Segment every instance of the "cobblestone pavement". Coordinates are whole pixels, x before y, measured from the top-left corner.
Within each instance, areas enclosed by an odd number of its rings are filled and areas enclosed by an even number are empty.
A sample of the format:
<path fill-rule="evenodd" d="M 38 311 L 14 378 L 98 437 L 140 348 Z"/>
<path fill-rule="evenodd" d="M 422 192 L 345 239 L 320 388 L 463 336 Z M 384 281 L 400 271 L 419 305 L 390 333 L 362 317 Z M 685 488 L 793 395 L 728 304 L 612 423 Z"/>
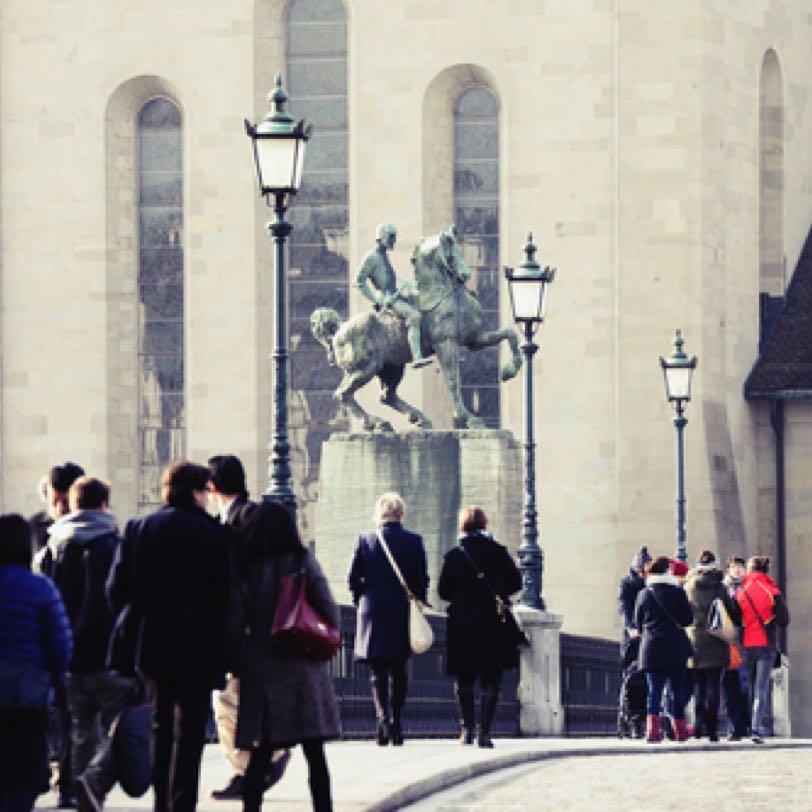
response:
<path fill-rule="evenodd" d="M 812 809 L 812 750 L 772 750 L 768 747 L 749 750 L 714 750 L 660 753 L 644 751 L 639 754 L 561 758 L 529 766 L 515 767 L 458 785 L 403 809 L 412 812 L 542 812 L 547 810 L 579 812 L 712 812 L 807 812 Z"/>

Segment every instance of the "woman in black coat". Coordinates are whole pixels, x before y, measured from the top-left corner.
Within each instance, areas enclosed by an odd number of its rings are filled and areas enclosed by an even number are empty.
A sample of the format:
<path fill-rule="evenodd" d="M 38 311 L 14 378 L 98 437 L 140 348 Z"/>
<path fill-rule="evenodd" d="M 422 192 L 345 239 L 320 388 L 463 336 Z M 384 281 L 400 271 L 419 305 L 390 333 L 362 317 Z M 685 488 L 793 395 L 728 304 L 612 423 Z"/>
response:
<path fill-rule="evenodd" d="M 408 635 L 408 598 L 381 545 L 379 535 L 383 537 L 410 590 L 419 599 L 425 603 L 429 580 L 422 537 L 402 527 L 405 506 L 401 496 L 386 492 L 377 501 L 374 513 L 378 529 L 360 536 L 351 563 L 348 575 L 349 588 L 357 608 L 357 621 L 354 656 L 356 660 L 369 663 L 371 670 L 370 681 L 378 724 L 377 744 L 403 745 L 402 713 L 407 691 L 406 663 L 411 653 Z"/>
<path fill-rule="evenodd" d="M 506 640 L 504 623 L 500 617 L 494 592 L 506 603 L 521 586 L 521 576 L 506 548 L 495 542 L 487 531 L 487 518 L 482 508 L 471 506 L 461 510 L 459 546 L 449 551 L 445 557 L 438 585 L 439 596 L 449 602 L 447 636 L 447 672 L 455 677 L 455 689 L 461 716 L 461 744 L 472 744 L 474 739 L 474 682 L 479 678 L 482 693 L 477 742 L 480 747 L 493 748 L 490 731 L 498 702 L 502 671 L 518 665 L 518 650 Z"/>
<path fill-rule="evenodd" d="M 251 752 L 243 786 L 243 809 L 247 812 L 259 812 L 274 750 L 301 744 L 308 767 L 313 809 L 317 812 L 332 811 L 330 777 L 323 747 L 324 741 L 338 737 L 340 729 L 333 685 L 327 662 L 308 659 L 273 641 L 270 634 L 283 578 L 303 569 L 309 604 L 329 623 L 338 626 L 339 613 L 325 577 L 313 554 L 302 545 L 293 517 L 281 503 L 261 503 L 243 525 L 238 549 L 229 628 L 232 670 L 241 680 L 235 746 Z"/>
<path fill-rule="evenodd" d="M 690 737 L 684 716 L 686 665 L 691 652 L 691 646 L 684 627 L 690 626 L 693 620 L 692 610 L 684 591 L 674 576 L 669 574 L 670 560 L 660 555 L 646 566 L 646 588 L 639 593 L 635 609 L 635 623 L 642 637 L 639 658 L 639 668 L 645 672 L 648 686 L 647 711 L 647 742 L 661 741 L 661 721 L 660 716 L 663 691 L 666 683 L 670 684 L 673 697 L 674 724 L 677 740 L 684 741 Z"/>

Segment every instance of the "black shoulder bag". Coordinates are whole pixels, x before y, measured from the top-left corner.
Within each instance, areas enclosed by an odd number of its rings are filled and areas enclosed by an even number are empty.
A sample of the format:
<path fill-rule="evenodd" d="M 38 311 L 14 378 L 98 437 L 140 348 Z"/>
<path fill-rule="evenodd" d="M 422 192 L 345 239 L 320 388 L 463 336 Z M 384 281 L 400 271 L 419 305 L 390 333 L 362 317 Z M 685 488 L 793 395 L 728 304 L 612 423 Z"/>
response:
<path fill-rule="evenodd" d="M 493 596 L 496 606 L 496 613 L 499 619 L 504 625 L 505 640 L 507 645 L 512 647 L 521 646 L 527 647 L 531 646 L 530 639 L 518 623 L 509 600 L 503 599 L 496 591 L 487 579 L 484 574 L 477 566 L 469 552 L 460 544 L 459 548 L 475 572 L 477 577 Z"/>

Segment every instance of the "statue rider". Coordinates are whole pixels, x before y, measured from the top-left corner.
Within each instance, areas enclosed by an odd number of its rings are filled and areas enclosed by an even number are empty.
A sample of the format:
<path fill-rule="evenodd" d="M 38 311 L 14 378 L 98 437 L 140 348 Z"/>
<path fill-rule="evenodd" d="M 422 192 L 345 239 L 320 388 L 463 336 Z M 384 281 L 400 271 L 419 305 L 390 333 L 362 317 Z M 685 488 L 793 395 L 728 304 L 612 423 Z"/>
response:
<path fill-rule="evenodd" d="M 376 230 L 376 246 L 367 252 L 356 278 L 356 285 L 364 296 L 380 309 L 390 309 L 405 319 L 412 358 L 412 368 L 418 368 L 430 363 L 431 359 L 422 357 L 421 342 L 421 314 L 404 296 L 407 284 L 398 289 L 395 272 L 386 253 L 395 246 L 397 231 L 395 226 L 390 224 L 380 224 Z"/>

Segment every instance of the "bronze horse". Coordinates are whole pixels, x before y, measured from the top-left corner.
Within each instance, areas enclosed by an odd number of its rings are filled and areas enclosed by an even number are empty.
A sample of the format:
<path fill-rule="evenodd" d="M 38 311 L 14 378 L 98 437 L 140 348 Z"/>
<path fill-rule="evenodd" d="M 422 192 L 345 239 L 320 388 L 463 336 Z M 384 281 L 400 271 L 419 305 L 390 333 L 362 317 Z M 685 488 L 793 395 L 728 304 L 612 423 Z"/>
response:
<path fill-rule="evenodd" d="M 483 330 L 482 309 L 476 298 L 465 286 L 472 273 L 464 261 L 456 239 L 455 230 L 451 229 L 421 240 L 411 256 L 418 291 L 417 304 L 421 312 L 423 357 L 436 355 L 453 401 L 455 428 L 483 428 L 484 422 L 465 408 L 461 394 L 459 364 L 459 346 L 477 351 L 507 340 L 511 350 L 512 358 L 500 371 L 502 381 L 515 377 L 522 363 L 518 337 L 513 329 L 490 331 Z M 391 424 L 364 411 L 355 399 L 355 393 L 376 375 L 382 384 L 381 402 L 403 414 L 419 428 L 431 429 L 431 422 L 422 412 L 399 398 L 396 391 L 411 358 L 405 325 L 400 317 L 390 311 L 360 313 L 342 324 L 337 311 L 320 307 L 311 314 L 311 328 L 315 337 L 326 349 L 330 363 L 339 367 L 345 374 L 333 396 L 362 421 L 365 429 L 392 431 Z"/>

